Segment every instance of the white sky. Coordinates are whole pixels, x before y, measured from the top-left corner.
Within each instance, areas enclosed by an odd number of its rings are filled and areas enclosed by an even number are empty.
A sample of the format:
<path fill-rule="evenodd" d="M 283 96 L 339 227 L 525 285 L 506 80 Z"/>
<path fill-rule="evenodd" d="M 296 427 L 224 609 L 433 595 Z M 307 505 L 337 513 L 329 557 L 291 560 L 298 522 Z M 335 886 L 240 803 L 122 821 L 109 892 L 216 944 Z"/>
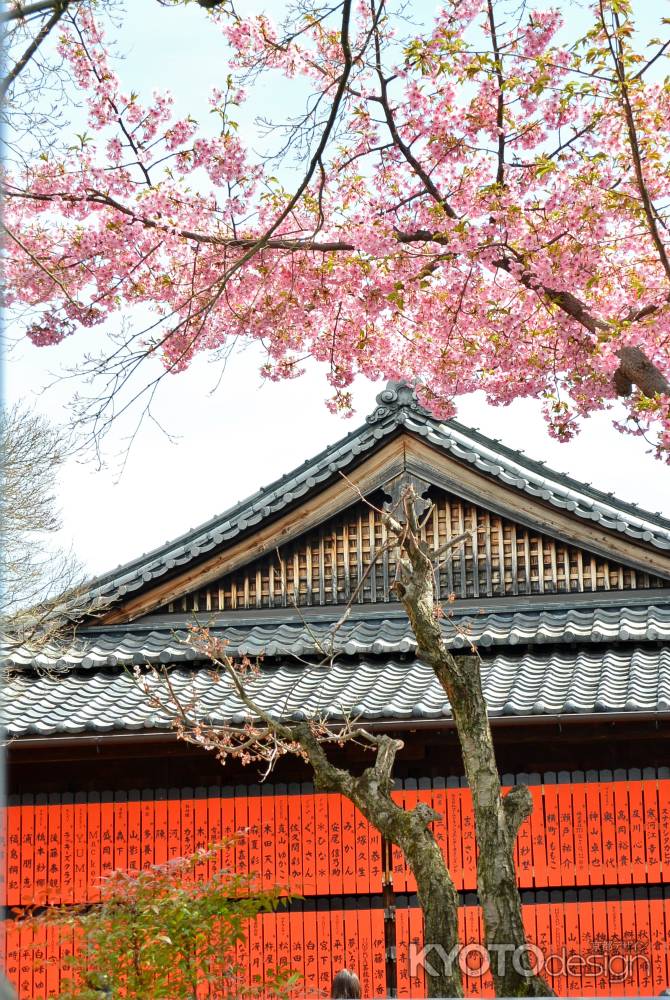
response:
<path fill-rule="evenodd" d="M 354 428 L 372 410 L 377 387 L 360 380 L 355 387 L 356 416 L 350 421 L 330 415 L 322 401 L 330 392 L 321 374 L 314 370 L 299 380 L 277 384 L 263 383 L 258 374 L 260 354 L 253 348 L 231 361 L 215 393 L 220 370 L 201 358 L 189 372 L 169 378 L 154 408 L 157 419 L 179 439 L 173 443 L 154 426 L 146 425 L 134 444 L 121 475 L 119 457 L 125 449 L 121 429 L 108 437 L 104 452 L 109 466 L 100 470 L 94 462 L 69 461 L 60 478 L 58 497 L 63 515 L 62 545 L 73 548 L 90 573 L 100 573 L 132 558 L 220 512 L 243 497 L 290 470 Z M 670 514 L 670 470 L 650 456 L 642 439 L 623 437 L 612 429 L 607 413 L 589 420 L 578 440 L 562 446 L 548 438 L 537 404 L 528 400 L 494 410 L 475 397 L 461 402 L 458 419 L 558 469 L 654 511 Z M 127 88 L 145 92 L 169 86 L 181 106 L 197 118 L 211 88 L 224 80 L 227 70 L 223 44 L 197 7 L 162 9 L 152 0 L 132 0 L 120 40 L 128 58 L 120 73 Z M 35 348 L 23 341 L 5 357 L 5 392 L 8 403 L 22 397 L 57 422 L 68 422 L 67 401 L 79 386 L 69 380 L 44 391 L 61 368 L 76 367 L 85 351 L 94 349 L 95 331 L 83 331 L 56 348 Z M 286 95 L 266 84 L 255 107 L 268 116 L 280 111 Z M 416 7 L 424 12 L 434 5 L 418 1 Z"/>

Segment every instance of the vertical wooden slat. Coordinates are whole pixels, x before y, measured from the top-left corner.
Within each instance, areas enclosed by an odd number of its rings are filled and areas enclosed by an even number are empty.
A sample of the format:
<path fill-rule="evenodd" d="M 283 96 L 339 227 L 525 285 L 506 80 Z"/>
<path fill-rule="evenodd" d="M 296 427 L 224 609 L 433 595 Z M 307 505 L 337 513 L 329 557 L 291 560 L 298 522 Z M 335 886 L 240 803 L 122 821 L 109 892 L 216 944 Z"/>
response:
<path fill-rule="evenodd" d="M 491 520 L 489 512 L 487 510 L 484 515 L 485 568 L 486 580 L 486 593 L 489 597 L 493 595 L 492 574 L 492 569 Z"/>
<path fill-rule="evenodd" d="M 443 509 L 445 522 L 445 528 L 444 539 L 439 539 L 440 544 L 446 544 L 452 539 L 451 520 L 451 507 L 448 499 L 444 501 Z M 446 580 L 447 592 L 446 597 L 455 592 L 455 586 L 453 568 L 453 550 L 449 550 L 452 557 L 445 559 Z"/>
<path fill-rule="evenodd" d="M 530 817 L 533 854 L 534 885 L 538 888 L 548 887 L 546 833 L 544 817 L 543 789 L 538 775 L 534 774 L 529 777 L 529 788 L 533 802 L 533 810 Z"/>
<path fill-rule="evenodd" d="M 339 897 L 333 897 L 331 901 L 330 918 L 331 949 L 332 961 L 332 967 L 335 972 L 346 967 L 346 951 L 344 917 L 343 900 Z"/>
<path fill-rule="evenodd" d="M 100 812 L 100 839 L 101 843 L 100 862 L 100 872 L 102 881 L 108 877 L 114 869 L 115 865 L 114 850 L 114 794 L 110 791 L 102 791 L 101 795 Z"/>
<path fill-rule="evenodd" d="M 319 996 L 318 940 L 316 911 L 306 905 L 303 915 L 303 923 L 305 967 L 305 996 Z"/>
<path fill-rule="evenodd" d="M 332 980 L 331 955 L 331 933 L 329 907 L 327 899 L 318 899 L 317 904 L 317 914 L 318 972 L 319 996 L 327 996 L 330 991 L 330 987 Z"/>
<path fill-rule="evenodd" d="M 579 972 L 579 966 L 574 964 L 579 960 L 570 956 L 577 956 L 581 954 L 580 929 L 578 913 L 578 904 L 576 900 L 576 892 L 567 891 L 564 907 L 566 971 L 567 970 L 566 995 L 578 997 L 584 995 L 582 988 L 581 976 Z"/>
<path fill-rule="evenodd" d="M 516 527 L 513 523 L 509 525 L 510 539 L 511 576 L 512 584 L 512 594 L 516 596 L 519 592 L 518 544 Z M 529 565 L 526 565 L 525 581 L 523 591 L 525 593 L 529 592 L 529 578 L 530 574 Z"/>
<path fill-rule="evenodd" d="M 533 885 L 533 865 L 532 832 L 530 818 L 529 816 L 521 824 L 519 828 L 515 844 L 516 856 L 516 862 L 519 885 L 526 888 L 531 888 Z"/>
<path fill-rule="evenodd" d="M 615 780 L 613 786 L 617 858 L 616 881 L 623 884 L 630 883 L 632 879 L 632 857 L 630 811 L 629 806 L 629 791 L 626 771 L 615 771 Z"/>
<path fill-rule="evenodd" d="M 207 791 L 205 787 L 199 786 L 194 789 L 194 808 L 193 812 L 194 834 L 194 842 L 193 846 L 194 852 L 206 851 L 208 844 Z M 194 876 L 196 881 L 205 881 L 209 873 L 208 863 L 204 861 L 197 861 L 194 867 Z"/>
<path fill-rule="evenodd" d="M 101 865 L 102 861 L 101 848 L 101 834 L 102 830 L 101 821 L 101 807 L 100 794 L 96 792 L 89 792 L 88 796 L 87 809 L 87 858 L 88 862 L 87 879 L 87 899 L 93 901 L 100 899 L 101 881 Z"/>
<path fill-rule="evenodd" d="M 469 510 L 470 520 L 470 525 L 472 533 L 469 539 L 472 551 L 472 584 L 474 597 L 479 597 L 480 593 L 479 578 L 479 557 L 478 534 L 478 525 L 477 510 L 475 506 L 470 506 Z"/>
<path fill-rule="evenodd" d="M 600 799 L 600 822 L 602 834 L 603 856 L 603 869 L 606 883 L 617 882 L 616 822 L 614 796 L 614 789 L 610 772 L 603 770 L 599 787 Z"/>
<path fill-rule="evenodd" d="M 329 894 L 341 895 L 343 891 L 343 865 L 342 842 L 342 797 L 338 794 L 330 793 L 325 796 L 326 802 L 328 829 L 329 875 Z"/>
<path fill-rule="evenodd" d="M 60 903 L 62 891 L 61 884 L 61 811 L 60 796 L 56 793 L 50 793 L 48 800 L 48 892 L 47 902 L 51 904 Z M 109 842 L 109 850 L 113 850 L 113 824 Z"/>
<path fill-rule="evenodd" d="M 306 995 L 305 972 L 305 955 L 304 950 L 302 905 L 300 901 L 294 901 L 289 914 L 289 922 L 291 946 L 290 961 L 290 969 L 299 976 L 292 994 L 296 999 Z"/>
<path fill-rule="evenodd" d="M 287 886 L 289 881 L 289 841 L 288 818 L 287 785 L 278 783 L 275 787 L 275 829 L 276 851 L 276 871 L 277 883 L 282 886 Z"/>
<path fill-rule="evenodd" d="M 574 832 L 574 817 L 572 807 L 572 798 L 570 782 L 570 776 L 568 772 L 559 772 L 558 779 L 558 801 L 560 848 L 561 884 L 565 886 L 576 885 L 575 845 Z"/>
<path fill-rule="evenodd" d="M 290 965 L 291 950 L 290 931 L 290 924 L 289 915 L 281 904 L 275 915 L 277 958 L 277 966 L 279 971 L 284 974 L 288 974 L 291 970 Z"/>
<path fill-rule="evenodd" d="M 368 824 L 369 869 L 370 875 L 370 887 L 372 892 L 378 893 L 382 891 L 382 884 L 385 878 L 385 866 L 384 853 L 386 849 L 380 832 L 370 824 Z"/>
<path fill-rule="evenodd" d="M 658 995 L 660 988 L 655 988 L 652 946 L 652 936 L 650 924 L 650 912 L 647 888 L 636 887 L 634 891 L 634 904 L 635 940 L 638 944 L 640 949 L 636 963 L 639 980 L 639 987 L 640 995 Z"/>
<path fill-rule="evenodd" d="M 235 812 L 234 805 L 235 799 L 233 786 L 222 786 L 221 793 L 221 822 L 222 838 L 225 843 L 222 853 L 222 866 L 225 871 L 231 872 L 235 871 L 235 850 L 231 839 L 235 833 Z"/>
<path fill-rule="evenodd" d="M 364 552 L 363 537 L 362 514 L 359 512 L 356 517 L 356 579 L 352 585 L 352 593 L 360 584 L 364 573 Z M 360 586 L 360 588 L 357 599 L 357 603 L 363 603 L 365 600 L 364 587 Z"/>
<path fill-rule="evenodd" d="M 346 797 L 342 797 L 341 801 L 342 813 L 342 859 L 343 893 L 355 895 L 357 891 L 356 868 L 356 812 L 353 803 Z"/>
<path fill-rule="evenodd" d="M 561 891 L 551 891 L 549 908 L 551 943 L 552 953 L 559 956 L 563 955 L 565 943 L 564 906 Z M 561 964 L 561 973 L 553 977 L 553 985 L 557 995 L 566 996 L 566 978 Z"/>
<path fill-rule="evenodd" d="M 308 543 L 305 550 L 306 570 L 306 605 L 311 606 L 313 602 L 313 568 L 312 547 L 310 543 Z"/>
<path fill-rule="evenodd" d="M 412 997 L 409 972 L 409 914 L 407 908 L 406 897 L 396 899 L 395 925 L 396 935 L 396 974 L 397 990 L 396 994 L 398 998 L 407 998 Z"/>
<path fill-rule="evenodd" d="M 448 866 L 454 879 L 456 889 L 461 891 L 465 888 L 463 854 L 463 840 L 461 810 L 461 802 L 463 791 L 458 784 L 458 779 L 449 778 L 447 782 L 446 806 L 447 812 L 447 848 Z"/>
<path fill-rule="evenodd" d="M 658 995 L 665 988 L 670 976 L 669 960 L 670 956 L 666 938 L 666 922 L 664 900 L 662 896 L 662 888 L 650 888 L 648 905 L 649 913 L 650 941 L 650 948 L 652 957 L 654 994 Z"/>
<path fill-rule="evenodd" d="M 361 995 L 362 997 L 374 997 L 374 988 L 372 970 L 372 948 L 371 915 L 369 897 L 363 896 L 358 901 L 357 921 L 358 925 L 358 942 Z"/>
<path fill-rule="evenodd" d="M 545 589 L 544 556 L 544 540 L 542 535 L 536 537 L 536 545 L 538 569 L 538 587 L 539 593 L 544 593 Z"/>
<path fill-rule="evenodd" d="M 61 867 L 62 903 L 75 903 L 74 886 L 74 796 L 70 793 L 63 793 L 61 797 Z M 125 795 L 123 795 L 123 811 L 125 819 Z M 125 838 L 123 845 L 125 849 Z"/>
<path fill-rule="evenodd" d="M 19 988 L 18 992 L 21 1000 L 33 997 L 33 978 L 34 956 L 32 955 L 33 931 L 30 925 L 20 924 L 20 929 L 18 933 L 20 954 L 19 969 Z"/>
<path fill-rule="evenodd" d="M 337 554 L 338 544 L 337 534 L 333 531 L 330 540 L 331 574 L 331 586 L 332 604 L 338 604 L 338 556 Z"/>
<path fill-rule="evenodd" d="M 384 911 L 378 907 L 371 911 L 371 966 L 372 988 L 370 996 L 381 998 L 387 996 L 386 973 L 385 934 Z"/>
<path fill-rule="evenodd" d="M 670 778 L 663 777 L 659 772 L 658 787 L 659 836 L 660 858 L 663 882 L 670 882 Z"/>
<path fill-rule="evenodd" d="M 643 770 L 643 780 L 641 784 L 643 803 L 643 824 L 646 855 L 645 859 L 646 865 L 647 880 L 651 885 L 661 881 L 661 869 L 659 827 L 658 794 L 656 776 L 653 768 Z"/>
<path fill-rule="evenodd" d="M 357 893 L 369 893 L 378 891 L 377 886 L 372 887 L 370 853 L 370 831 L 368 822 L 358 809 L 354 809 L 354 855 L 355 889 Z"/>
<path fill-rule="evenodd" d="M 181 856 L 185 858 L 191 857 L 195 850 L 195 812 L 194 791 L 193 787 L 182 787 L 181 792 L 181 821 L 180 825 L 181 845 Z M 190 882 L 194 881 L 193 867 L 185 869 L 184 880 Z M 246 826 L 246 820 L 242 826 Z"/>
<path fill-rule="evenodd" d="M 297 549 L 294 553 L 292 562 L 293 572 L 293 603 L 296 607 L 300 605 L 301 588 L 300 575 L 300 561 Z"/>
<path fill-rule="evenodd" d="M 52 925 L 47 927 L 47 936 L 46 949 L 47 953 L 46 972 L 46 992 L 48 997 L 57 997 L 60 992 L 60 952 L 59 939 L 62 932 L 60 928 Z"/>
<path fill-rule="evenodd" d="M 477 858 L 475 824 L 471 792 L 469 788 L 461 788 L 462 845 L 463 857 L 464 885 L 465 889 L 475 889 L 477 882 Z"/>
<path fill-rule="evenodd" d="M 20 902 L 28 906 L 33 904 L 35 891 L 34 876 L 34 827 L 35 823 L 34 806 L 34 797 L 32 793 L 24 793 L 21 797 L 20 815 L 21 819 L 21 851 L 20 874 Z"/>
<path fill-rule="evenodd" d="M 154 811 L 154 792 L 150 789 L 145 789 L 141 791 L 140 812 L 140 850 L 139 867 L 144 870 L 148 870 L 154 865 L 155 857 L 156 829 Z"/>
<path fill-rule="evenodd" d="M 583 782 L 583 773 L 581 773 L 582 783 L 573 783 L 571 789 L 575 855 L 575 878 L 577 886 L 585 886 L 589 884 L 588 841 L 587 831 L 588 827 L 588 817 L 586 791 Z"/>
<path fill-rule="evenodd" d="M 561 861 L 558 790 L 555 783 L 556 777 L 553 772 L 548 772 L 544 777 L 543 791 L 545 832 L 548 885 L 558 887 L 561 883 Z"/>
<path fill-rule="evenodd" d="M 315 893 L 317 889 L 316 864 L 316 829 L 315 806 L 313 788 L 312 783 L 302 783 L 300 804 L 301 809 L 302 861 L 302 887 L 301 892 L 306 895 Z"/>
<path fill-rule="evenodd" d="M 74 902 L 85 902 L 87 898 L 87 800 L 85 792 L 76 792 L 74 799 Z"/>
<path fill-rule="evenodd" d="M 458 548 L 460 571 L 460 596 L 465 599 L 468 595 L 468 587 L 466 553 L 469 544 L 472 551 L 472 544 L 467 539 L 463 544 L 459 545 Z M 462 503 L 458 503 L 457 508 L 457 516 L 458 520 L 456 535 L 463 534 L 465 528 L 463 507 Z"/>
<path fill-rule="evenodd" d="M 207 841 L 209 847 L 220 843 L 222 839 L 221 791 L 220 786 L 216 785 L 208 787 L 207 804 L 207 820 L 208 834 Z M 210 859 L 208 875 L 210 879 L 214 876 L 216 872 L 223 868 L 223 858 L 222 853 L 220 849 L 214 858 Z M 157 797 L 155 814 L 156 818 L 156 828 L 159 829 L 159 790 Z"/>
<path fill-rule="evenodd" d="M 329 852 L 329 840 L 330 836 L 328 808 L 328 797 L 326 793 L 319 792 L 314 794 L 315 828 L 315 855 L 316 877 L 316 894 L 321 895 L 329 895 L 332 891 L 330 887 L 330 870 L 331 866 Z"/>
<path fill-rule="evenodd" d="M 392 876 L 393 889 L 394 893 L 404 893 L 407 888 L 407 868 L 404 856 L 402 851 L 398 845 L 392 843 L 391 850 Z M 405 808 L 405 794 L 403 786 L 404 782 L 400 779 L 396 779 L 395 786 L 391 796 L 394 802 L 401 808 Z"/>
<path fill-rule="evenodd" d="M 36 926 L 33 931 L 33 937 L 32 948 L 28 955 L 29 960 L 33 963 L 33 989 L 32 996 L 33 1000 L 46 1000 L 47 996 L 46 983 L 46 958 L 47 930 L 46 926 Z"/>
<path fill-rule="evenodd" d="M 167 813 L 168 817 L 167 845 L 168 861 L 182 856 L 181 843 L 181 800 L 179 790 L 171 787 L 168 791 Z"/>
<path fill-rule="evenodd" d="M 46 904 L 48 893 L 48 801 L 46 794 L 38 793 L 35 797 L 34 850 L 34 870 L 35 874 L 34 893 L 34 899 L 35 905 L 40 906 Z M 92 844 L 90 849 L 94 852 L 96 844 Z"/>
<path fill-rule="evenodd" d="M 325 549 L 323 530 L 321 530 L 319 534 L 318 562 L 319 584 L 319 605 L 324 606 L 326 602 L 326 598 L 325 594 L 326 590 L 325 581 L 326 568 Z"/>
<path fill-rule="evenodd" d="M 524 571 L 525 575 L 524 592 L 528 594 L 532 594 L 532 591 L 531 551 L 529 534 L 527 530 L 523 530 Z"/>
<path fill-rule="evenodd" d="M 600 819 L 601 815 L 601 809 L 597 781 L 597 772 L 587 772 L 587 782 L 585 786 L 587 803 L 588 817 L 587 835 L 588 841 L 589 867 L 589 880 L 591 885 L 602 885 L 605 879 L 603 863 L 602 832 Z"/>
<path fill-rule="evenodd" d="M 147 801 L 150 797 L 153 814 L 154 834 L 152 847 L 154 863 L 161 866 L 168 861 L 168 816 L 167 789 L 148 790 Z"/>
<path fill-rule="evenodd" d="M 134 871 L 140 870 L 141 853 L 141 817 L 140 794 L 139 790 L 133 789 L 128 792 L 127 814 L 128 820 L 127 834 L 128 852 L 128 869 Z"/>
<path fill-rule="evenodd" d="M 236 784 L 234 800 L 234 826 L 237 837 L 235 844 L 235 871 L 239 874 L 248 874 L 249 868 L 249 853 L 248 836 L 245 832 L 248 825 L 248 799 L 246 786 Z"/>
<path fill-rule="evenodd" d="M 376 543 L 376 523 L 375 512 L 370 510 L 368 514 L 370 557 L 370 562 L 375 564 L 370 573 L 370 599 L 373 604 L 377 601 L 377 578 L 376 555 L 377 550 Z"/>
<path fill-rule="evenodd" d="M 254 918 L 250 918 L 247 923 L 247 939 L 248 967 L 246 971 L 245 986 L 251 989 L 253 995 L 263 987 L 265 962 L 264 958 L 262 925 L 260 915 Z"/>
<path fill-rule="evenodd" d="M 287 803 L 288 811 L 288 848 L 289 886 L 292 894 L 299 894 L 303 893 L 302 880 L 302 856 L 303 850 L 301 816 L 300 785 L 292 782 L 288 787 Z"/>
<path fill-rule="evenodd" d="M 263 785 L 260 793 L 261 823 L 262 836 L 261 840 L 262 860 L 262 883 L 264 889 L 271 889 L 277 884 L 276 871 L 276 856 L 275 837 L 276 833 L 275 820 L 275 804 L 274 787 L 270 785 Z"/>
<path fill-rule="evenodd" d="M 618 890 L 607 890 L 607 897 L 605 906 L 607 927 L 607 938 L 610 943 L 614 954 L 621 953 L 622 931 L 622 925 L 621 921 L 622 915 L 621 903 Z M 621 996 L 625 995 L 624 983 L 619 977 L 621 973 L 621 963 L 610 962 L 609 988 L 611 996 Z"/>

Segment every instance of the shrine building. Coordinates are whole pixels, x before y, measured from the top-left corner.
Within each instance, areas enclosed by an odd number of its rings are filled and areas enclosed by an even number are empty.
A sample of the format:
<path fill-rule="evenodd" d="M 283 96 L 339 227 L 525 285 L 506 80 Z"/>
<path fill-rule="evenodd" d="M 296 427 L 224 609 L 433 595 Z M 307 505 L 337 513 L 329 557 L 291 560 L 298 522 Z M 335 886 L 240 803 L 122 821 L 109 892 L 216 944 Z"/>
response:
<path fill-rule="evenodd" d="M 272 965 L 291 967 L 302 976 L 296 997 L 328 996 L 333 974 L 346 965 L 359 973 L 365 997 L 425 997 L 425 978 L 410 964 L 410 944 L 422 945 L 422 922 L 414 883 L 397 850 L 381 838 L 346 798 L 316 790 L 308 767 L 285 756 L 265 782 L 254 766 L 226 763 L 179 740 L 167 715 L 149 704 L 129 667 L 165 664 L 178 691 L 195 684 L 211 718 L 242 723 L 246 713 L 228 681 L 212 682 L 209 663 L 184 642 L 187 627 L 196 620 L 227 638 L 231 654 L 262 659 L 254 693 L 260 705 L 288 719 L 324 715 L 335 721 L 354 714 L 370 729 L 396 734 L 405 742 L 396 765 L 396 798 L 408 807 L 423 799 L 443 817 L 433 826 L 460 895 L 461 938 L 470 944 L 481 941 L 473 812 L 448 701 L 429 666 L 417 657 L 415 640 L 393 590 L 395 567 L 379 512 L 409 484 L 432 506 L 424 531 L 435 548 L 467 530 L 471 534 L 435 575 L 444 633 L 453 650 L 477 647 L 503 785 L 527 782 L 534 800 L 534 814 L 521 827 L 516 847 L 518 877 L 529 938 L 551 959 L 544 972 L 560 996 L 657 995 L 670 984 L 670 520 L 582 484 L 455 421 L 442 422 L 421 408 L 408 385 L 389 383 L 364 424 L 295 470 L 196 529 L 90 583 L 90 593 L 104 608 L 77 625 L 65 646 L 34 655 L 22 648 L 6 651 L 2 714 L 7 738 L 9 794 L 4 834 L 4 928 L 8 973 L 22 999 L 58 995 L 61 956 L 47 933 L 37 942 L 15 927 L 13 907 L 96 901 L 101 877 L 115 868 L 141 868 L 182 856 L 238 830 L 249 830 L 223 861 L 237 870 L 255 872 L 263 886 L 285 885 L 301 898 L 253 923 L 241 956 L 252 977 Z M 490 975 L 465 977 L 467 995 L 492 996 Z M 365 764 L 363 750 L 347 745 L 341 755 L 354 769 Z M 351 602 L 350 614 L 332 636 L 332 628 Z M 331 638 L 335 657 L 322 655 Z"/>

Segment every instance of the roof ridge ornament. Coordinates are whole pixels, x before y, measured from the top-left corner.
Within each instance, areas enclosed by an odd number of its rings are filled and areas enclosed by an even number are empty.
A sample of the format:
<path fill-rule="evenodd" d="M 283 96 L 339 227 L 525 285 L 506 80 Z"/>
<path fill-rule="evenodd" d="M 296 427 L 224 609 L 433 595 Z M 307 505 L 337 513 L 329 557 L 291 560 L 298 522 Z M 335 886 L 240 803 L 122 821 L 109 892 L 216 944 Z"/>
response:
<path fill-rule="evenodd" d="M 413 385 L 406 381 L 402 380 L 397 381 L 389 380 L 384 388 L 376 397 L 377 407 L 366 419 L 367 424 L 373 424 L 383 420 L 392 414 L 408 410 L 417 411 L 423 411 L 423 408 L 417 399 Z"/>

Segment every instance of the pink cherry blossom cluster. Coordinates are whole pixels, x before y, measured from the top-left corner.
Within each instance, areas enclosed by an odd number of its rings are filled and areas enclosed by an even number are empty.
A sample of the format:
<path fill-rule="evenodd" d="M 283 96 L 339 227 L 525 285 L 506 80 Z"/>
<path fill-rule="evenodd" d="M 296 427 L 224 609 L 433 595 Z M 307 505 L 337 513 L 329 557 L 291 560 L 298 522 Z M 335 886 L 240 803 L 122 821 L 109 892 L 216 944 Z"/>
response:
<path fill-rule="evenodd" d="M 263 16 L 230 18 L 222 11 L 212 13 L 227 37 L 240 78 L 211 96 L 221 122 L 219 135 L 203 131 L 192 118 L 177 119 L 167 93 L 145 99 L 120 87 L 95 16 L 83 6 L 60 45 L 88 107 L 92 140 L 74 153 L 49 152 L 22 173 L 5 175 L 7 302 L 31 307 L 37 315 L 26 334 L 38 345 L 56 344 L 77 326 L 94 326 L 139 304 L 154 309 L 159 325 L 146 345 L 174 372 L 182 371 L 196 354 L 255 339 L 267 349 L 266 378 L 295 378 L 308 356 L 327 366 L 331 408 L 344 412 L 351 408 L 350 384 L 356 376 L 415 379 L 422 401 L 443 417 L 452 416 L 457 397 L 482 389 L 495 405 L 530 396 L 541 398 L 551 434 L 568 441 L 588 413 L 609 407 L 628 379 L 628 420 L 621 426 L 652 439 L 669 455 L 670 319 L 670 89 L 645 62 L 654 56 L 633 50 L 633 0 L 604 0 L 593 7 L 593 25 L 582 40 L 571 38 L 559 8 L 541 4 L 518 21 L 503 18 L 486 0 L 444 0 L 429 31 L 408 41 L 404 22 L 366 1 L 352 5 L 347 48 L 353 54 L 334 127 L 301 196 L 295 200 L 271 175 L 276 169 L 253 152 L 228 122 L 229 108 L 254 97 L 253 75 L 243 93 L 240 79 L 250 71 L 303 77 L 327 109 L 343 75 L 342 6 L 329 19 L 311 18 L 286 34 Z M 655 374 L 655 389 L 629 378 L 629 359 L 640 355 Z M 319 114 L 311 149 L 316 148 L 325 115 Z"/>

